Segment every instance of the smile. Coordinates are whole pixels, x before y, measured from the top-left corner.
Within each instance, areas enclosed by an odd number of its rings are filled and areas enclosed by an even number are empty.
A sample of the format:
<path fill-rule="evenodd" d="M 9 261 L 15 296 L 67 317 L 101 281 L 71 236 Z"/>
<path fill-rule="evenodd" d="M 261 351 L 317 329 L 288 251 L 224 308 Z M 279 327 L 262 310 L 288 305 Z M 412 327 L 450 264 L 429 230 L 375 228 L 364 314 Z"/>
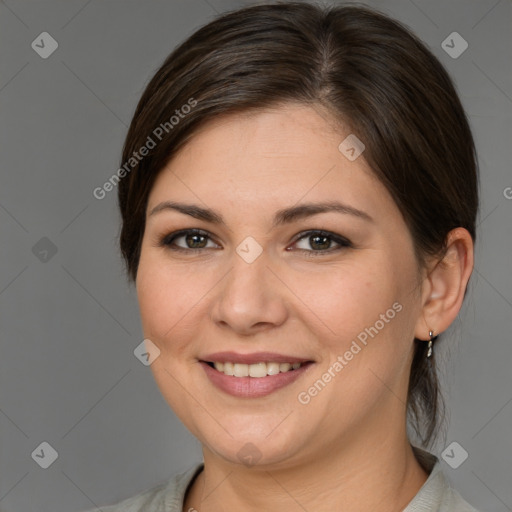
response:
<path fill-rule="evenodd" d="M 211 384 L 217 389 L 229 395 L 240 398 L 257 398 L 266 396 L 290 385 L 298 379 L 314 365 L 313 361 L 304 359 L 297 361 L 292 357 L 288 357 L 288 362 L 281 356 L 274 355 L 267 358 L 259 354 L 259 363 L 256 355 L 249 356 L 225 355 L 212 357 L 210 361 L 204 360 L 198 360 Z M 230 362 L 234 359 L 244 360 L 247 362 Z"/>

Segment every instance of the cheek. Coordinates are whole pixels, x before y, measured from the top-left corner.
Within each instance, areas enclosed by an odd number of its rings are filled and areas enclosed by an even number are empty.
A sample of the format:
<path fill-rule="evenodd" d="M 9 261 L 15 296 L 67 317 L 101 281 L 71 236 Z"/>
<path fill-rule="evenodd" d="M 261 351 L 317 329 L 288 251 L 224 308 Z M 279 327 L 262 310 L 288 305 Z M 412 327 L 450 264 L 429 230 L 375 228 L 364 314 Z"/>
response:
<path fill-rule="evenodd" d="M 368 261 L 344 265 L 337 268 L 332 267 L 305 279 L 297 280 L 296 293 L 308 307 L 311 311 L 312 318 L 317 317 L 320 332 L 324 332 L 333 345 L 337 347 L 340 343 L 345 344 L 366 328 L 374 325 L 381 315 L 392 309 L 393 303 L 398 299 L 398 288 L 394 280 L 390 278 L 390 270 L 381 261 L 381 265 L 371 266 Z M 394 313 L 393 309 L 390 314 Z"/>
<path fill-rule="evenodd" d="M 161 350 L 166 350 L 170 347 L 164 341 L 172 336 L 193 308 L 201 296 L 200 283 L 196 282 L 193 276 L 181 269 L 169 269 L 163 260 L 158 261 L 154 258 L 142 256 L 139 266 L 136 287 L 141 319 L 145 335 L 157 344 Z"/>
<path fill-rule="evenodd" d="M 323 352 L 321 372 L 333 371 L 342 377 L 336 380 L 331 392 L 336 394 L 350 390 L 350 396 L 343 399 L 349 407 L 365 401 L 372 402 L 387 389 L 385 383 L 392 386 L 407 373 L 411 345 L 413 306 L 411 302 L 414 298 L 410 293 L 413 270 L 412 266 L 400 261 L 396 258 L 379 254 L 369 255 L 358 262 L 319 274 L 297 289 L 297 293 L 315 314 L 310 316 L 320 328 L 316 333 L 320 343 L 319 350 Z M 335 361 L 339 365 L 333 369 Z"/>
<path fill-rule="evenodd" d="M 329 415 L 334 423 L 355 421 L 389 397 L 390 389 L 395 390 L 397 395 L 401 395 L 401 383 L 408 373 L 408 361 L 410 349 L 410 330 L 409 307 L 405 304 L 399 288 L 386 272 L 382 270 L 372 274 L 367 271 L 360 273 L 354 272 L 349 275 L 341 274 L 324 280 L 329 300 L 319 298 L 314 312 L 330 328 L 321 330 L 325 335 L 319 335 L 319 348 L 323 353 L 318 373 L 307 385 L 315 387 L 316 379 L 320 378 L 323 382 L 332 382 L 326 392 L 316 399 L 316 407 L 329 407 Z M 406 396 L 400 396 L 400 400 L 405 402 Z M 338 417 L 343 410 L 343 418 Z M 336 407 L 330 408 L 334 402 Z M 344 419 L 352 416 L 352 420 Z"/>
<path fill-rule="evenodd" d="M 200 268 L 190 263 L 171 264 L 165 256 L 149 251 L 141 256 L 137 279 L 137 294 L 144 336 L 152 341 L 161 350 L 161 355 L 151 367 L 161 365 L 181 373 L 179 362 L 193 363 L 195 350 L 201 346 L 204 328 L 208 331 L 212 295 L 219 280 L 219 270 L 205 265 Z"/>

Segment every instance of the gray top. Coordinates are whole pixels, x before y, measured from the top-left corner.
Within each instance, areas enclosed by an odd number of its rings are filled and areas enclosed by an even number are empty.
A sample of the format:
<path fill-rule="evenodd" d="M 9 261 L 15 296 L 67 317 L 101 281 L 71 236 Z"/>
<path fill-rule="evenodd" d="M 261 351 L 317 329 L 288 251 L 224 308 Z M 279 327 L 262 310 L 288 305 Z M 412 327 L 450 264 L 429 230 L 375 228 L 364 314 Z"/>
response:
<path fill-rule="evenodd" d="M 417 447 L 413 447 L 416 457 L 429 476 L 414 498 L 402 512 L 479 512 L 465 501 L 456 490 L 452 488 L 441 470 L 441 463 L 436 456 Z M 172 478 L 167 482 L 111 506 L 101 507 L 102 512 L 182 512 L 185 494 L 189 485 L 203 468 L 203 462 L 187 471 Z M 86 512 L 97 512 L 98 509 L 92 509 Z"/>

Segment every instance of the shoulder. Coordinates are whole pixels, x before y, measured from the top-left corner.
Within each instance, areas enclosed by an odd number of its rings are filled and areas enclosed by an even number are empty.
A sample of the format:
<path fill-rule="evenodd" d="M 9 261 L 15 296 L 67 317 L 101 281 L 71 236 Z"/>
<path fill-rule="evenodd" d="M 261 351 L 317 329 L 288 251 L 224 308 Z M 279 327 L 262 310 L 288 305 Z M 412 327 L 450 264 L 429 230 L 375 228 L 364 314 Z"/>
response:
<path fill-rule="evenodd" d="M 438 512 L 480 512 L 472 506 L 462 498 L 458 491 L 451 487 L 447 486 L 444 491 L 442 497 L 441 505 Z"/>
<path fill-rule="evenodd" d="M 427 480 L 414 498 L 409 504 L 403 512 L 480 512 L 462 498 L 462 496 L 452 486 L 442 469 L 441 462 L 437 456 L 416 447 L 412 447 L 418 460 L 429 475 Z"/>
<path fill-rule="evenodd" d="M 163 496 L 166 491 L 167 484 L 162 484 L 152 488 L 115 504 L 107 506 L 101 506 L 100 510 L 103 512 L 140 512 L 144 511 L 151 512 L 163 512 L 162 503 Z M 98 509 L 92 509 L 86 512 L 92 512 Z"/>
<path fill-rule="evenodd" d="M 183 473 L 174 476 L 170 480 L 115 504 L 100 507 L 101 512 L 182 512 L 183 501 L 187 488 L 192 481 L 203 468 L 203 464 L 201 463 Z M 97 512 L 98 508 L 93 508 L 84 512 Z"/>

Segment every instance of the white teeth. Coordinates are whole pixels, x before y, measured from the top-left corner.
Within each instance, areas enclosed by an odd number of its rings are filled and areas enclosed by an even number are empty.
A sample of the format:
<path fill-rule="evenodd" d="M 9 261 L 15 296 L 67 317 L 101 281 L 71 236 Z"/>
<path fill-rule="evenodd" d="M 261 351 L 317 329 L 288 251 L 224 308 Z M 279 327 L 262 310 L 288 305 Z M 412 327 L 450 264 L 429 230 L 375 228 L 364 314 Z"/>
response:
<path fill-rule="evenodd" d="M 225 375 L 232 376 L 234 375 L 234 367 L 233 363 L 227 362 L 225 362 L 223 366 L 224 366 L 223 372 Z"/>
<path fill-rule="evenodd" d="M 235 363 L 234 366 L 234 376 L 237 377 L 245 377 L 249 376 L 249 365 L 245 364 L 241 364 Z"/>
<path fill-rule="evenodd" d="M 279 373 L 283 373 L 300 368 L 301 363 L 293 363 L 261 362 L 253 364 L 246 364 L 226 362 L 215 362 L 214 366 L 216 370 L 229 376 L 242 377 L 248 377 L 261 378 L 270 375 L 276 375 Z"/>
<path fill-rule="evenodd" d="M 266 364 L 266 370 L 268 375 L 274 375 L 280 373 L 280 367 L 279 363 L 275 363 L 271 362 Z"/>
<path fill-rule="evenodd" d="M 266 363 L 260 362 L 262 363 L 258 363 L 249 365 L 243 365 L 248 367 L 248 370 L 249 376 L 254 377 L 264 377 L 268 374 L 267 373 Z"/>

